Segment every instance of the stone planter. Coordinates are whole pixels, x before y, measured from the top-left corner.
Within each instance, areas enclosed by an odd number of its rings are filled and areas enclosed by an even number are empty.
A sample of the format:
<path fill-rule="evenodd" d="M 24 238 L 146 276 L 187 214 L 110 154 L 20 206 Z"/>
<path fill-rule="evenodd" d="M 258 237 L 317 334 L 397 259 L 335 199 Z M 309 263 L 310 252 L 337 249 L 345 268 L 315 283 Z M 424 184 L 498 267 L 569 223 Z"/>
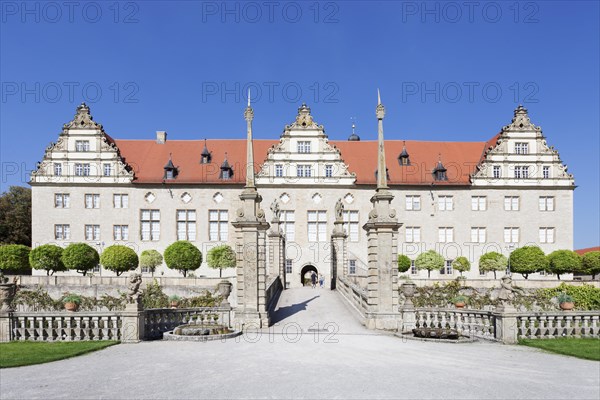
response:
<path fill-rule="evenodd" d="M 229 307 L 230 305 L 227 299 L 231 293 L 232 289 L 232 285 L 229 281 L 225 280 L 222 281 L 218 283 L 218 290 L 220 295 L 222 299 L 221 306 L 225 307 Z"/>
<path fill-rule="evenodd" d="M 11 303 L 16 293 L 16 285 L 13 283 L 0 283 L 0 310 L 5 312 L 12 311 L 11 307 Z"/>
<path fill-rule="evenodd" d="M 562 302 L 564 303 L 560 303 L 559 306 L 562 310 L 568 311 L 573 309 L 574 307 L 574 303 L 572 302 Z"/>
<path fill-rule="evenodd" d="M 74 312 L 78 310 L 79 304 L 74 302 L 65 302 L 64 304 L 65 310 L 69 311 L 70 312 Z"/>
<path fill-rule="evenodd" d="M 412 282 L 405 282 L 407 283 L 403 283 L 400 287 L 401 291 L 405 298 L 405 300 L 403 306 L 405 308 L 410 308 L 414 307 L 412 300 L 416 291 L 416 284 Z"/>
<path fill-rule="evenodd" d="M 455 302 L 455 304 L 454 304 L 456 308 L 464 308 L 466 304 L 465 302 Z"/>
<path fill-rule="evenodd" d="M 170 308 L 174 309 L 178 308 L 179 302 L 180 301 L 171 301 L 170 304 Z"/>

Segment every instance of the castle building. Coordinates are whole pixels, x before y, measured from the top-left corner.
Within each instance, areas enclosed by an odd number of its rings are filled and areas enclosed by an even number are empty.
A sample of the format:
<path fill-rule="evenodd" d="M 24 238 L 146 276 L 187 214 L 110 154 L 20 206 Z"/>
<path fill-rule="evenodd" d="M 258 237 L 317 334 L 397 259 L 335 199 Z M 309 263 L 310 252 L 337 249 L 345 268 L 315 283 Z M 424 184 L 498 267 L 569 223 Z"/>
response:
<path fill-rule="evenodd" d="M 34 246 L 52 242 L 64 246 L 73 242 L 86 242 L 101 251 L 111 244 L 127 244 L 139 253 L 147 249 L 162 251 L 176 240 L 189 240 L 205 254 L 213 246 L 224 243 L 235 244 L 233 227 L 246 177 L 246 139 L 168 140 L 166 132 L 160 130 L 152 140 L 113 139 L 93 120 L 88 105 L 80 104 L 73 120 L 64 125 L 56 143 L 51 143 L 31 177 L 32 195 L 32 234 Z M 546 252 L 573 248 L 573 200 L 574 180 L 554 148 L 548 146 L 540 128 L 531 123 L 527 110 L 519 105 L 511 122 L 493 137 L 474 142 L 438 142 L 407 140 L 385 140 L 387 182 L 399 223 L 398 253 L 407 255 L 413 260 L 422 252 L 433 249 L 443 254 L 447 265 L 430 277 L 451 279 L 457 276 L 451 265 L 456 256 L 467 256 L 473 267 L 465 275 L 472 279 L 486 278 L 477 265 L 481 254 L 492 251 L 508 254 L 514 248 L 532 244 L 538 245 Z M 292 125 L 286 125 L 278 140 L 254 140 L 253 153 L 256 186 L 266 205 L 278 201 L 281 225 L 286 239 L 286 280 L 289 287 L 299 286 L 311 270 L 329 276 L 331 272 L 331 238 L 336 204 L 340 198 L 344 206 L 344 227 L 348 236 L 345 274 L 365 275 L 367 266 L 367 239 L 363 226 L 369 218 L 370 200 L 377 183 L 378 141 L 364 141 L 353 131 L 347 141 L 330 141 L 323 126 L 314 121 L 310 108 L 302 104 Z M 195 276 L 219 276 L 204 263 Z M 163 265 L 156 272 L 167 276 L 179 275 Z M 409 274 L 427 278 L 427 271 L 417 271 L 413 266 Z M 96 272 L 104 276 L 114 274 L 99 267 Z"/>

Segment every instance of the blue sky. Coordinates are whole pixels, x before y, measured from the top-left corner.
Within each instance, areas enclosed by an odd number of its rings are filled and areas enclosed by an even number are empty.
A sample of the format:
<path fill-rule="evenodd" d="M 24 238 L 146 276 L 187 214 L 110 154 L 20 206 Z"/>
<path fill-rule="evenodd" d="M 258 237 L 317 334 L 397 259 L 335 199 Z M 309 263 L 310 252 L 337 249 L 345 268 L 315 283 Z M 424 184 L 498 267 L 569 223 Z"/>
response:
<path fill-rule="evenodd" d="M 528 108 L 534 124 L 541 125 L 550 145 L 554 145 L 576 179 L 575 204 L 575 248 L 599 244 L 599 177 L 600 10 L 598 1 L 397 2 L 288 2 L 138 1 L 80 2 L 71 6 L 58 2 L 1 1 L 0 78 L 2 83 L 0 124 L 2 175 L 0 184 L 3 191 L 13 184 L 26 185 L 27 173 L 42 156 L 45 147 L 57 138 L 63 124 L 73 117 L 75 106 L 85 99 L 95 117 L 115 138 L 153 138 L 156 130 L 167 130 L 171 139 L 243 137 L 245 130 L 243 115 L 245 89 L 250 87 L 254 95 L 255 133 L 258 138 L 276 138 L 293 119 L 299 104 L 304 100 L 332 139 L 346 139 L 351 130 L 351 117 L 356 119 L 357 131 L 364 140 L 376 138 L 376 88 L 380 88 L 386 109 L 385 130 L 387 139 L 474 141 L 487 140 L 510 122 L 514 108 L 521 102 Z"/>

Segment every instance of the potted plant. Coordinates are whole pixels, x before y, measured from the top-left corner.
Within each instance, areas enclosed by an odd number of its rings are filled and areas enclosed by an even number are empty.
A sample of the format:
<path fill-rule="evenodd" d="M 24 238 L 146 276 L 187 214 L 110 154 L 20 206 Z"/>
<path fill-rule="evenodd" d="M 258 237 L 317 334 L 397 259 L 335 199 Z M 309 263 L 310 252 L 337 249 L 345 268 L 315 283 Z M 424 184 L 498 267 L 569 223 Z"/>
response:
<path fill-rule="evenodd" d="M 82 299 L 80 295 L 74 294 L 68 294 L 64 297 L 63 297 L 62 301 L 66 310 L 71 312 L 75 312 L 78 308 L 81 303 Z"/>
<path fill-rule="evenodd" d="M 559 307 L 563 310 L 572 310 L 574 307 L 574 302 L 573 297 L 563 292 L 557 298 L 559 303 Z"/>
<path fill-rule="evenodd" d="M 454 304 L 456 308 L 464 308 L 467 302 L 467 297 L 463 295 L 457 295 L 451 300 Z"/>
<path fill-rule="evenodd" d="M 177 295 L 172 295 L 169 297 L 170 307 L 173 308 L 177 308 L 181 299 L 181 297 Z"/>

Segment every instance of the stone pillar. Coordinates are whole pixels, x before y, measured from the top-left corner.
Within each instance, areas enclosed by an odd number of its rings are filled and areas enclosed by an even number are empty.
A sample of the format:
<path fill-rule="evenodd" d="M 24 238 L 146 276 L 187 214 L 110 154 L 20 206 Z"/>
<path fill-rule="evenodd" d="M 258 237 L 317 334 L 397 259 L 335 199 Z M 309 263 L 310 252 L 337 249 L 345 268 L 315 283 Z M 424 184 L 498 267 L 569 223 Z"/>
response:
<path fill-rule="evenodd" d="M 495 337 L 503 343 L 506 344 L 513 344 L 517 343 L 518 338 L 518 334 L 517 319 L 518 314 L 515 309 L 514 311 L 506 311 L 494 312 L 493 314 L 495 318 Z"/>
<path fill-rule="evenodd" d="M 11 338 L 11 316 L 12 312 L 11 303 L 16 293 L 16 285 L 13 283 L 6 283 L 7 279 L 0 273 L 0 342 L 8 342 Z"/>
<path fill-rule="evenodd" d="M 279 216 L 279 208 L 277 204 L 277 200 L 276 199 L 271 207 L 274 212 L 273 218 L 271 221 L 271 228 L 268 233 L 269 251 L 269 258 L 267 276 L 275 276 L 279 275 L 282 284 L 284 290 L 286 286 L 285 259 L 285 243 L 284 234 L 281 232 Z"/>
<path fill-rule="evenodd" d="M 127 304 L 125 310 L 121 314 L 122 318 L 121 339 L 122 343 L 135 343 L 144 339 L 145 333 L 145 313 L 141 304 L 141 302 Z"/>
<path fill-rule="evenodd" d="M 332 264 L 331 273 L 331 290 L 336 289 L 337 285 L 337 279 L 341 277 L 345 277 L 347 269 L 347 248 L 346 250 L 347 242 L 346 243 L 347 235 L 343 228 L 343 220 L 336 220 L 334 223 L 334 228 L 331 236 L 332 252 L 331 260 Z"/>

